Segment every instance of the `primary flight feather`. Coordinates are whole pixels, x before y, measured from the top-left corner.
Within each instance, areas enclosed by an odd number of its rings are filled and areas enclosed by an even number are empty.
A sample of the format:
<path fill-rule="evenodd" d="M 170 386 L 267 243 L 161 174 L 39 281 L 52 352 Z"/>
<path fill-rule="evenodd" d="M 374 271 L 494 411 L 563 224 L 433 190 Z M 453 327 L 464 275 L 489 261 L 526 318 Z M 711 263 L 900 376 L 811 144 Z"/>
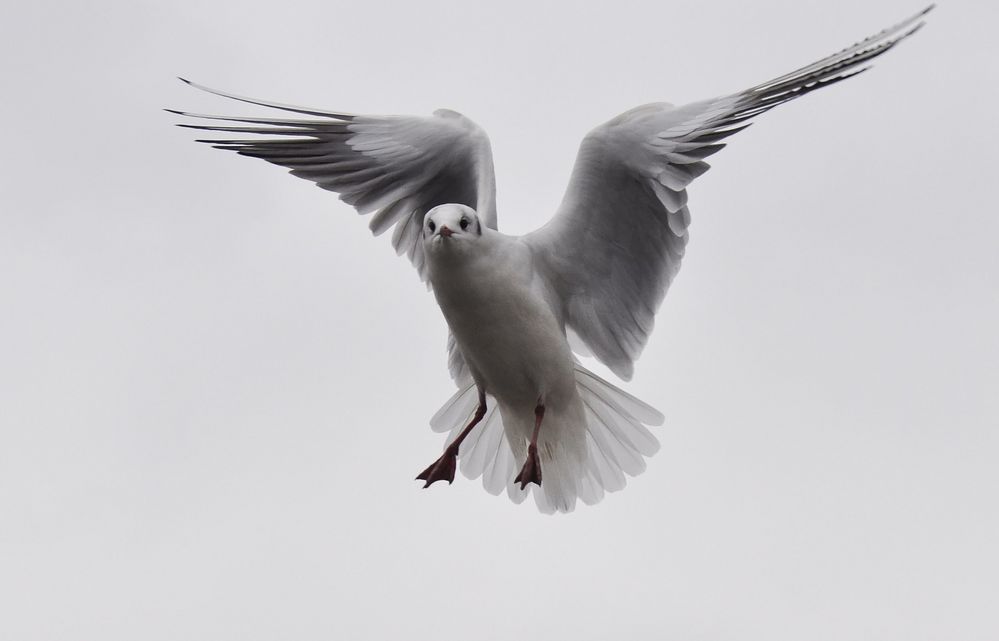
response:
<path fill-rule="evenodd" d="M 192 86 L 226 98 L 297 114 L 308 118 L 230 117 L 167 110 L 202 122 L 180 126 L 228 135 L 199 142 L 278 164 L 328 190 L 369 218 L 375 236 L 392 229 L 392 246 L 409 257 L 421 278 L 429 283 L 450 329 L 448 366 L 458 390 L 431 420 L 432 429 L 448 433 L 443 455 L 417 477 L 428 487 L 437 480 L 453 481 L 457 466 L 495 495 L 505 490 L 517 503 L 531 493 L 542 512 L 571 512 L 578 499 L 590 504 L 625 486 L 625 477 L 639 474 L 660 445 L 648 427 L 663 423 L 661 413 L 580 366 L 572 352 L 586 350 L 626 381 L 652 330 L 655 315 L 684 255 L 690 222 L 686 187 L 710 167 L 704 159 L 725 147 L 723 140 L 748 126 L 753 118 L 779 105 L 867 70 L 865 65 L 917 31 L 931 6 L 905 21 L 805 67 L 737 93 L 677 107 L 662 102 L 634 108 L 595 128 L 582 141 L 566 194 L 554 217 L 541 228 L 518 238 L 498 232 L 492 155 L 485 131 L 457 112 L 439 109 L 431 116 L 373 116 L 306 108 L 236 96 L 185 81 Z"/>

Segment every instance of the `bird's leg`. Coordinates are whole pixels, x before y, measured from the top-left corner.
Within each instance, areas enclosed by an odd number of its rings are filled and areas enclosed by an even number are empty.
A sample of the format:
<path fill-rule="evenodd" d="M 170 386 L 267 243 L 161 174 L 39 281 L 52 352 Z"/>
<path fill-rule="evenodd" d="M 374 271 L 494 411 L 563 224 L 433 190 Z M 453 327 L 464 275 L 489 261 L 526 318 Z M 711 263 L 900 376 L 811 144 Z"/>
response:
<path fill-rule="evenodd" d="M 542 476 L 540 464 L 537 454 L 537 444 L 540 428 L 545 412 L 545 407 L 540 397 L 534 411 L 535 415 L 535 425 L 528 448 L 528 456 L 519 474 L 515 477 L 514 482 L 521 484 L 520 489 L 524 490 L 528 483 L 534 483 L 540 486 L 542 481 Z"/>
<path fill-rule="evenodd" d="M 452 443 L 448 445 L 441 457 L 418 475 L 416 479 L 425 481 L 424 489 L 428 487 L 433 483 L 440 480 L 445 480 L 450 484 L 454 481 L 457 455 L 461 444 L 473 428 L 479 423 L 486 413 L 486 401 L 484 389 L 478 388 L 478 406 L 470 422 Z"/>

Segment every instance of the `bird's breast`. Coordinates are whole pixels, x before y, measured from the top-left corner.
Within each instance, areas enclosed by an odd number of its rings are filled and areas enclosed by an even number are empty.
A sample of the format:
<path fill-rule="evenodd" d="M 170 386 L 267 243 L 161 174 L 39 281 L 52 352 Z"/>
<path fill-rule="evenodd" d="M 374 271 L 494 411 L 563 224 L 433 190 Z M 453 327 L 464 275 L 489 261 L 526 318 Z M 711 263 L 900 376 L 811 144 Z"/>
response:
<path fill-rule="evenodd" d="M 438 303 L 459 346 L 477 379 L 493 395 L 507 404 L 533 407 L 540 396 L 552 402 L 574 391 L 572 356 L 560 323 L 531 264 L 529 253 L 513 245 L 506 251 L 491 252 L 443 270 L 431 269 L 431 280 Z"/>

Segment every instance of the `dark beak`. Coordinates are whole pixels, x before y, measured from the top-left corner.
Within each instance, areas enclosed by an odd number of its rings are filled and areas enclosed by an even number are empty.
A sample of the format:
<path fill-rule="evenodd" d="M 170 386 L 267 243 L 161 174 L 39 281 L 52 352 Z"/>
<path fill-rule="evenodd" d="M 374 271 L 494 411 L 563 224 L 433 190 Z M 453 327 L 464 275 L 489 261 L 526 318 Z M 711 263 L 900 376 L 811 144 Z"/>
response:
<path fill-rule="evenodd" d="M 448 238 L 452 236 L 454 232 L 446 226 L 441 226 L 439 233 L 442 237 Z"/>

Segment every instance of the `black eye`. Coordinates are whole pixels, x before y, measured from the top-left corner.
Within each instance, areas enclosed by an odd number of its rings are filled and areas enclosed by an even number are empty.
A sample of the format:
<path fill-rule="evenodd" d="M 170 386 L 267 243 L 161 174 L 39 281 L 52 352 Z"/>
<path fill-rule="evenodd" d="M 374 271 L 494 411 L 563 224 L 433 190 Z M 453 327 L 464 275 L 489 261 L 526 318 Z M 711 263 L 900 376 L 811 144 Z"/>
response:
<path fill-rule="evenodd" d="M 459 223 L 460 227 L 463 231 L 467 229 L 469 225 L 469 221 L 466 217 L 462 217 Z"/>
<path fill-rule="evenodd" d="M 428 223 L 428 227 L 431 232 L 434 232 L 436 228 L 435 222 L 431 221 Z"/>

